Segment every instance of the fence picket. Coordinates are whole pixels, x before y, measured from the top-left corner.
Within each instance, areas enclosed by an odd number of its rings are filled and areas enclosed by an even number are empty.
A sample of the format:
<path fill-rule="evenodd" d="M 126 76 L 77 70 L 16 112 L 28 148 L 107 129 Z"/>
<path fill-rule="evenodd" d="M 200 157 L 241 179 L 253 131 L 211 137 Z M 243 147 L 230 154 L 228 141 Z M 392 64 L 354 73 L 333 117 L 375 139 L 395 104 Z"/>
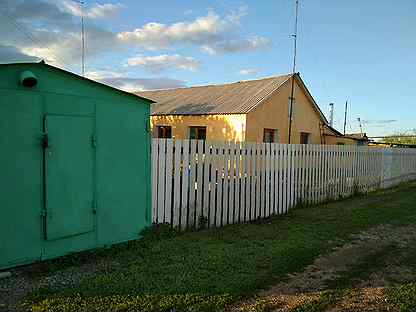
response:
<path fill-rule="evenodd" d="M 182 151 L 182 189 L 181 206 L 180 229 L 187 229 L 188 207 L 188 195 L 189 191 L 188 187 L 189 183 L 189 140 L 183 140 Z"/>
<path fill-rule="evenodd" d="M 173 140 L 171 139 L 167 139 L 166 142 L 166 165 L 165 163 L 166 169 L 165 177 L 166 176 L 165 198 L 164 215 L 164 222 L 171 224 L 172 222 L 172 181 L 173 175 L 172 177 L 173 161 Z"/>
<path fill-rule="evenodd" d="M 355 190 L 368 191 L 416 178 L 416 151 L 409 149 L 387 149 L 370 147 L 309 145 L 262 143 L 216 143 L 197 140 L 152 139 L 151 149 L 152 197 L 152 222 L 161 223 L 167 222 L 183 230 L 200 226 L 202 221 L 210 227 L 249 221 L 257 218 L 286 212 L 300 202 L 318 203 L 328 198 L 335 198 L 352 194 Z M 204 221 L 199 217 L 204 216 Z"/>

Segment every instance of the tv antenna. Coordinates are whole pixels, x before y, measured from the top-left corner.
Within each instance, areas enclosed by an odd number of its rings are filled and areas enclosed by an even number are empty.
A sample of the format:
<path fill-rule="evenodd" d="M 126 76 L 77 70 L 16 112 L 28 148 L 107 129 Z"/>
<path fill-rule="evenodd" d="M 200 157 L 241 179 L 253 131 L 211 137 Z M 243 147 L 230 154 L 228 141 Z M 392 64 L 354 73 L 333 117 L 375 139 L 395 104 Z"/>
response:
<path fill-rule="evenodd" d="M 290 104 L 289 113 L 289 123 L 288 140 L 289 145 L 291 142 L 292 119 L 293 111 L 294 89 L 294 83 L 296 68 L 297 45 L 297 38 L 298 18 L 298 14 L 299 0 L 295 0 L 295 17 L 294 32 L 292 36 L 294 40 L 293 57 L 292 75 L 291 86 Z"/>
<path fill-rule="evenodd" d="M 84 6 L 85 2 L 82 0 L 78 0 L 79 6 L 80 4 L 81 18 L 81 74 L 84 78 L 85 76 L 85 40 L 84 13 Z"/>

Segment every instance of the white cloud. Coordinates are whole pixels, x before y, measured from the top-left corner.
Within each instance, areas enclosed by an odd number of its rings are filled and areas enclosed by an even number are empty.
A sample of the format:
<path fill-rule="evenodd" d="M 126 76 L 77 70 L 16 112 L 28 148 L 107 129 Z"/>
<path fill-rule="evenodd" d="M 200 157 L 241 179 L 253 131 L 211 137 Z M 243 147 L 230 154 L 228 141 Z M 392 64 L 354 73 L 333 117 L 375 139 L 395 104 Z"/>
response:
<path fill-rule="evenodd" d="M 271 41 L 267 38 L 258 36 L 254 36 L 254 37 L 242 40 L 243 39 L 233 39 L 221 41 L 217 42 L 213 44 L 205 45 L 201 48 L 207 53 L 212 55 L 226 53 L 249 52 L 249 51 L 264 50 L 268 49 L 271 45 Z"/>
<path fill-rule="evenodd" d="M 243 69 L 238 72 L 238 74 L 245 76 L 250 76 L 257 75 L 261 70 L 258 68 L 246 68 L 248 69 Z"/>
<path fill-rule="evenodd" d="M 173 23 L 169 25 L 155 22 L 149 23 L 132 31 L 126 31 L 122 32 L 117 35 L 118 39 L 125 43 L 137 45 L 148 50 L 168 49 L 181 44 L 199 46 L 204 51 L 210 54 L 243 52 L 257 50 L 266 48 L 270 46 L 270 40 L 264 37 L 258 36 L 254 36 L 250 38 L 241 38 L 235 31 L 240 24 L 241 20 L 248 13 L 246 7 L 241 7 L 237 12 L 233 12 L 223 18 L 217 14 L 212 10 L 208 11 L 207 16 L 198 17 L 194 21 Z"/>
<path fill-rule="evenodd" d="M 93 19 L 109 18 L 118 12 L 124 6 L 120 4 L 105 3 L 87 6 L 85 13 L 90 20 L 86 25 L 85 32 L 87 69 L 90 60 L 97 58 L 103 55 L 124 52 L 136 47 L 147 49 L 166 49 L 182 45 L 192 45 L 210 54 L 227 53 L 233 53 L 263 49 L 269 45 L 269 40 L 259 36 L 244 38 L 239 35 L 241 22 L 248 11 L 246 7 L 241 7 L 236 11 L 222 16 L 210 10 L 206 15 L 185 21 L 169 24 L 154 22 L 143 25 L 135 30 L 118 33 L 106 29 L 102 26 L 95 23 Z M 80 7 L 74 0 L 0 0 L 6 4 L 0 7 L 1 14 L 11 17 L 0 18 L 0 56 L 3 55 L 1 62 L 9 59 L 19 61 L 34 58 L 42 59 L 54 65 L 73 70 L 79 68 L 81 60 Z M 164 54 L 159 56 L 147 57 L 139 56 L 130 60 L 131 66 L 140 66 L 149 71 L 155 73 L 168 69 L 176 68 L 187 70 L 196 70 L 200 64 L 197 60 L 191 57 L 174 54 Z"/>
<path fill-rule="evenodd" d="M 162 54 L 164 55 L 152 56 L 140 56 L 129 58 L 127 62 L 128 66 L 135 66 L 142 67 L 146 70 L 152 73 L 158 73 L 165 70 L 174 68 L 187 70 L 192 71 L 197 70 L 200 64 L 195 58 L 191 57 L 187 57 L 176 54 L 172 55 Z"/>
<path fill-rule="evenodd" d="M 232 23 L 239 25 L 242 18 L 248 15 L 248 7 L 246 6 L 241 6 L 236 13 L 235 11 L 234 11 L 227 15 L 227 19 Z"/>
<path fill-rule="evenodd" d="M 0 63 L 7 63 L 24 62 L 28 62 L 39 61 L 39 58 L 32 56 L 31 54 L 25 53 L 13 46 L 5 45 L 0 44 Z"/>
<path fill-rule="evenodd" d="M 110 18 L 118 14 L 123 7 L 124 9 L 124 5 L 120 3 L 113 4 L 109 3 L 99 4 L 97 3 L 92 6 L 88 8 L 84 7 L 84 16 L 88 18 L 95 19 L 99 19 Z M 61 3 L 63 10 L 75 16 L 82 16 L 82 10 L 80 4 L 72 0 L 66 0 Z"/>
<path fill-rule="evenodd" d="M 128 77 L 127 73 L 118 72 L 105 70 L 99 70 L 97 71 L 89 71 L 86 73 L 86 77 L 93 80 L 115 87 L 128 92 L 134 92 L 147 90 L 162 89 L 184 87 L 186 82 L 180 80 L 162 77 L 158 78 L 136 78 Z"/>
<path fill-rule="evenodd" d="M 90 71 L 86 72 L 85 76 L 90 79 L 94 80 L 98 80 L 114 78 L 120 78 L 124 76 L 121 73 L 112 71 L 102 70 L 98 70 L 96 71 Z"/>
<path fill-rule="evenodd" d="M 139 45 L 147 49 L 165 49 L 170 47 L 175 44 L 181 43 L 196 44 L 201 44 L 205 42 L 212 42 L 221 37 L 228 27 L 227 22 L 221 19 L 220 16 L 210 10 L 206 16 L 197 18 L 192 22 L 180 22 L 169 25 L 154 22 L 146 24 L 140 28 L 138 28 L 133 31 L 127 31 L 119 33 L 118 37 L 121 41 Z"/>

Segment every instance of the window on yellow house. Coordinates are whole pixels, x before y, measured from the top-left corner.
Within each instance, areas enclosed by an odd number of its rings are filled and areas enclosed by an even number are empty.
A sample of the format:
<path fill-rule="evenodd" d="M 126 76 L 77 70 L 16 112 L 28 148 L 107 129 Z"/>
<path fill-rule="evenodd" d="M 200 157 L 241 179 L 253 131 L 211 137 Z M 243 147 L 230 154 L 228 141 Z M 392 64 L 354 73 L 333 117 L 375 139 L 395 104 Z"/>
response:
<path fill-rule="evenodd" d="M 172 138 L 172 127 L 170 126 L 157 126 L 157 137 L 160 138 Z"/>
<path fill-rule="evenodd" d="M 190 139 L 205 140 L 206 138 L 206 127 L 198 126 L 193 126 L 189 127 L 189 137 Z"/>
<path fill-rule="evenodd" d="M 310 133 L 302 132 L 300 134 L 300 144 L 309 144 L 310 142 Z"/>
<path fill-rule="evenodd" d="M 265 128 L 263 134 L 263 142 L 268 143 L 277 143 L 278 141 L 278 130 L 276 129 L 269 129 Z"/>

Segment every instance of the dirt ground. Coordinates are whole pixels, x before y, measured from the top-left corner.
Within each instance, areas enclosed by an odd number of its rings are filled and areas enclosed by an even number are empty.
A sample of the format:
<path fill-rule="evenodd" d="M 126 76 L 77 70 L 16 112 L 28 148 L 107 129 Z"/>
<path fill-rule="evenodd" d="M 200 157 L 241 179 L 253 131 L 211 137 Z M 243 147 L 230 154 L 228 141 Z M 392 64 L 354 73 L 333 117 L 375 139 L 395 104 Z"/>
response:
<path fill-rule="evenodd" d="M 388 303 L 387 288 L 416 281 L 416 225 L 401 227 L 394 227 L 387 225 L 382 225 L 355 236 L 353 242 L 345 245 L 331 252 L 330 254 L 318 257 L 315 261 L 302 272 L 288 276 L 287 280 L 260 292 L 257 298 L 240 304 L 233 310 L 254 311 L 262 310 L 273 311 L 394 311 L 393 307 Z"/>
<path fill-rule="evenodd" d="M 356 235 L 352 242 L 318 258 L 302 272 L 288 276 L 287 280 L 279 283 L 268 289 L 261 291 L 256 298 L 234 306 L 230 310 L 241 311 L 279 311 L 283 312 L 296 311 L 393 311 L 387 299 L 387 288 L 416 280 L 416 225 L 401 227 L 382 225 Z M 36 273 L 36 266 L 12 270 L 12 277 L 0 279 L 0 311 L 10 311 L 14 305 L 31 292 L 47 286 L 58 290 L 69 286 L 78 284 L 82 279 L 93 276 L 99 272 L 108 271 L 120 264 L 107 261 L 89 263 L 79 266 L 71 266 L 66 269 L 46 273 L 42 272 Z M 325 294 L 329 290 L 334 293 Z"/>

